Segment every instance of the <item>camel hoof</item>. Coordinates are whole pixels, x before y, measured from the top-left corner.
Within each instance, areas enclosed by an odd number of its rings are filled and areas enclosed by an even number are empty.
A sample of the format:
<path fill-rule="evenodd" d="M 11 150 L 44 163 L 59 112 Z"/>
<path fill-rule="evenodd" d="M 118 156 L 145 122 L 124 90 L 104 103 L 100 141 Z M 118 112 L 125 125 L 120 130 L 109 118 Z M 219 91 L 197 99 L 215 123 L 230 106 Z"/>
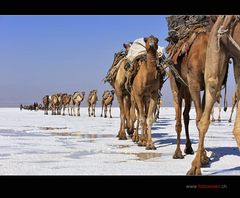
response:
<path fill-rule="evenodd" d="M 231 123 L 231 120 L 228 120 L 229 123 Z"/>
<path fill-rule="evenodd" d="M 80 114 L 77 114 L 77 116 L 80 116 Z"/>
<path fill-rule="evenodd" d="M 178 152 L 173 155 L 173 159 L 184 159 L 184 157 L 181 152 Z"/>
<path fill-rule="evenodd" d="M 185 155 L 186 154 L 190 154 L 190 155 L 194 154 L 194 152 L 191 146 L 190 147 L 186 147 L 184 150 Z"/>
<path fill-rule="evenodd" d="M 142 147 L 143 145 L 144 147 L 144 143 L 142 142 L 138 142 L 138 146 Z"/>
<path fill-rule="evenodd" d="M 206 158 L 205 156 L 202 160 L 201 158 L 201 166 L 205 166 L 209 164 L 210 160 L 210 158 L 206 156 Z"/>
<path fill-rule="evenodd" d="M 112 118 L 112 116 L 109 117 Z"/>
<path fill-rule="evenodd" d="M 147 150 L 156 150 L 156 147 L 154 145 L 150 145 L 145 148 Z"/>
<path fill-rule="evenodd" d="M 127 140 L 127 139 L 126 135 L 122 135 L 124 136 L 119 136 L 119 140 Z"/>
<path fill-rule="evenodd" d="M 104 117 L 105 118 L 107 118 L 106 114 Z"/>
<path fill-rule="evenodd" d="M 101 116 L 102 117 L 103 117 L 102 113 Z"/>
<path fill-rule="evenodd" d="M 198 176 L 202 175 L 201 172 L 201 170 L 197 168 L 191 168 L 187 173 L 186 175 L 191 176 Z"/>

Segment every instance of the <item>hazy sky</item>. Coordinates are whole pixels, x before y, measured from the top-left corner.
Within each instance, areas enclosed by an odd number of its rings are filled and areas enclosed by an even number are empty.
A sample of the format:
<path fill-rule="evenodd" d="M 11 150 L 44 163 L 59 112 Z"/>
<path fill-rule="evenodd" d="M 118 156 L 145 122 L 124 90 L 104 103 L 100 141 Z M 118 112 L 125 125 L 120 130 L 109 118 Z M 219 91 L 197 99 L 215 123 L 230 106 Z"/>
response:
<path fill-rule="evenodd" d="M 90 16 L 0 16 L 0 106 L 8 106 L 19 105 L 20 103 L 27 104 L 33 103 L 34 101 L 41 102 L 43 95 L 61 92 L 72 93 L 77 90 L 86 91 L 86 97 L 91 89 L 97 89 L 99 99 L 100 99 L 104 90 L 112 88 L 106 83 L 105 85 L 102 80 L 106 75 L 109 68 L 112 64 L 114 53 L 120 51 L 124 42 L 132 41 L 138 38 L 148 36 L 152 34 L 159 38 L 159 45 L 165 47 L 168 43 L 164 40 L 167 36 L 167 26 L 165 16 Z M 164 85 L 162 92 L 163 94 L 163 105 L 168 106 L 172 105 L 172 97 L 168 80 Z M 232 77 L 232 68 L 230 68 L 228 91 L 229 99 L 234 87 L 234 81 Z M 83 101 L 84 105 L 86 105 L 86 100 Z M 230 99 L 227 103 L 231 103 Z"/>

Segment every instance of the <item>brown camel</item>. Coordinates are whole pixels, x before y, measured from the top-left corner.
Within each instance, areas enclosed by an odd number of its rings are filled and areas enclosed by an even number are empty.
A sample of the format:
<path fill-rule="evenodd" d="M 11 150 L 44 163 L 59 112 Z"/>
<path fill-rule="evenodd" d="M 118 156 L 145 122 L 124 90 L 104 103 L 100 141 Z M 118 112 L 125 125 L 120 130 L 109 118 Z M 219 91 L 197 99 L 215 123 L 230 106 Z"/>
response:
<path fill-rule="evenodd" d="M 219 16 L 212 29 L 210 33 L 209 38 L 206 54 L 205 73 L 204 78 L 205 82 L 206 102 L 205 108 L 198 126 L 199 134 L 199 141 L 197 153 L 192 163 L 191 169 L 186 173 L 189 175 L 201 175 L 201 167 L 202 163 L 206 157 L 206 153 L 204 149 L 204 139 L 210 123 L 210 115 L 213 106 L 216 99 L 217 92 L 222 86 L 223 82 L 227 75 L 228 65 L 229 59 L 232 58 L 233 60 L 235 81 L 237 85 L 237 103 L 238 109 L 236 114 L 236 118 L 234 126 L 233 133 L 236 139 L 238 147 L 240 148 L 240 105 L 239 101 L 240 93 L 240 72 L 239 68 L 240 62 L 240 36 L 239 38 L 240 30 L 240 25 L 239 16 L 229 15 L 225 16 Z"/>
<path fill-rule="evenodd" d="M 63 114 L 62 113 L 63 117 L 65 115 L 65 111 L 66 105 L 68 108 L 68 113 L 70 116 L 70 111 L 69 110 L 71 99 L 71 95 L 69 95 L 66 93 L 65 92 L 62 96 L 62 100 Z"/>
<path fill-rule="evenodd" d="M 125 129 L 127 129 L 128 136 L 133 134 L 133 132 L 130 128 L 130 108 L 131 106 L 130 93 L 126 90 L 125 83 L 127 79 L 125 74 L 126 72 L 125 67 L 127 63 L 128 63 L 126 58 L 125 57 L 131 45 L 131 43 L 127 43 L 129 44 L 122 44 L 125 49 L 124 57 L 123 55 L 115 66 L 116 70 L 116 74 L 113 76 L 111 80 L 106 79 L 112 86 L 115 90 L 115 92 L 118 102 L 120 110 L 120 129 L 119 129 L 117 137 L 119 137 L 119 140 L 126 140 L 127 138 L 126 134 Z M 111 72 L 108 72 L 107 78 Z"/>
<path fill-rule="evenodd" d="M 115 91 L 113 90 L 109 91 L 104 91 L 102 98 L 102 107 L 101 118 L 103 115 L 103 107 L 104 109 L 104 117 L 107 118 L 107 108 L 109 105 L 109 110 L 110 118 L 112 118 L 111 111 L 111 109 L 112 103 L 114 99 L 114 95 Z"/>
<path fill-rule="evenodd" d="M 133 81 L 131 93 L 134 103 L 131 105 L 136 105 L 137 109 L 140 123 L 142 129 L 142 133 L 139 139 L 138 146 L 146 146 L 146 149 L 156 149 L 152 140 L 151 130 L 153 122 L 155 117 L 154 115 L 157 104 L 157 101 L 159 96 L 158 91 L 161 90 L 162 85 L 163 81 L 163 77 L 158 69 L 157 60 L 158 39 L 152 35 L 143 39 L 146 44 L 146 48 L 147 54 L 146 58 L 147 59 L 143 58 L 138 61 L 139 69 Z M 135 130 L 136 137 L 138 140 L 138 130 Z M 132 109 L 136 109 L 133 106 Z"/>
<path fill-rule="evenodd" d="M 95 112 L 96 102 L 97 104 L 98 99 L 97 94 L 97 90 L 94 90 L 90 91 L 88 98 L 88 110 L 89 118 L 92 114 L 95 118 L 96 117 Z M 92 113 L 90 115 L 90 108 L 92 109 Z"/>
<path fill-rule="evenodd" d="M 232 114 L 233 116 L 234 109 L 237 103 L 237 90 L 235 90 L 233 95 L 232 98 L 232 107 L 230 117 L 228 122 L 230 122 L 231 124 L 232 118 Z"/>
<path fill-rule="evenodd" d="M 48 111 L 50 103 L 51 103 L 51 99 L 49 95 L 45 95 L 42 100 L 43 101 L 44 109 L 44 114 L 47 115 L 48 115 Z"/>
<path fill-rule="evenodd" d="M 84 99 L 85 92 L 74 92 L 73 96 L 72 94 L 70 105 L 71 103 L 71 114 L 69 114 L 75 116 L 75 104 L 77 107 L 77 116 L 80 116 L 80 107 L 81 103 Z"/>
<path fill-rule="evenodd" d="M 185 105 L 183 115 L 185 128 L 186 140 L 185 154 L 194 154 L 192 147 L 189 135 L 189 114 L 191 107 L 192 100 L 193 100 L 196 112 L 196 124 L 197 126 L 202 114 L 202 110 L 204 107 L 204 99 L 201 103 L 201 98 L 200 91 L 204 91 L 204 71 L 206 55 L 206 51 L 208 40 L 210 27 L 206 26 L 205 28 L 197 27 L 191 31 L 189 37 L 183 38 L 182 42 L 178 42 L 181 44 L 177 51 L 171 50 L 170 46 L 176 46 L 170 43 L 168 47 L 169 58 L 172 62 L 175 69 L 186 84 L 183 83 L 177 80 L 177 76 L 172 69 L 169 73 L 169 76 L 172 93 L 176 115 L 175 117 L 176 121 L 175 129 L 177 134 L 177 147 L 173 156 L 174 159 L 180 159 L 184 158 L 180 146 L 180 139 L 182 128 L 181 117 L 182 107 L 182 103 L 184 99 Z"/>

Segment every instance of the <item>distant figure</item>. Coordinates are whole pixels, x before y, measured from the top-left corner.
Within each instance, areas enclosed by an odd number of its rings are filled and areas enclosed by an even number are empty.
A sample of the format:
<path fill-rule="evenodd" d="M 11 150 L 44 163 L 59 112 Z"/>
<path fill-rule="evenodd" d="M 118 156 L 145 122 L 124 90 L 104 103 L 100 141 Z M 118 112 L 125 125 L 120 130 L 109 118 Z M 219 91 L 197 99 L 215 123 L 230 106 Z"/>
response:
<path fill-rule="evenodd" d="M 93 90 L 91 91 L 90 92 L 88 98 L 88 110 L 89 118 L 92 114 L 95 118 L 96 117 L 95 114 L 95 107 L 98 100 L 97 95 L 97 90 Z M 92 108 L 92 112 L 90 115 L 90 108 Z"/>
<path fill-rule="evenodd" d="M 20 103 L 20 111 L 22 111 L 23 107 L 22 103 L 21 105 Z"/>
<path fill-rule="evenodd" d="M 112 118 L 111 111 L 111 109 L 112 103 L 114 99 L 114 95 L 115 91 L 114 90 L 108 91 L 109 90 L 105 91 L 104 92 L 102 96 L 102 107 L 101 118 L 103 115 L 103 107 L 104 109 L 104 117 L 107 118 L 107 106 L 109 106 L 109 110 L 110 118 Z"/>

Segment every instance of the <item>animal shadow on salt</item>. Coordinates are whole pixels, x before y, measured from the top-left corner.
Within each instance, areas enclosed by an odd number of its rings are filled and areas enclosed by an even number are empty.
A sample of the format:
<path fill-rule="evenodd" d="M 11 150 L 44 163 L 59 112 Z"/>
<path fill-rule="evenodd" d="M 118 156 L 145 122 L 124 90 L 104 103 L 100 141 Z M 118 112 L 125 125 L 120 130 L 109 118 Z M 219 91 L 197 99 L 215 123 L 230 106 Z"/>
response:
<path fill-rule="evenodd" d="M 207 148 L 205 149 L 209 152 L 211 152 L 210 160 L 208 164 L 207 164 L 202 167 L 211 167 L 211 164 L 220 160 L 220 158 L 224 156 L 231 155 L 240 156 L 240 153 L 237 147 L 217 147 L 213 148 Z"/>

